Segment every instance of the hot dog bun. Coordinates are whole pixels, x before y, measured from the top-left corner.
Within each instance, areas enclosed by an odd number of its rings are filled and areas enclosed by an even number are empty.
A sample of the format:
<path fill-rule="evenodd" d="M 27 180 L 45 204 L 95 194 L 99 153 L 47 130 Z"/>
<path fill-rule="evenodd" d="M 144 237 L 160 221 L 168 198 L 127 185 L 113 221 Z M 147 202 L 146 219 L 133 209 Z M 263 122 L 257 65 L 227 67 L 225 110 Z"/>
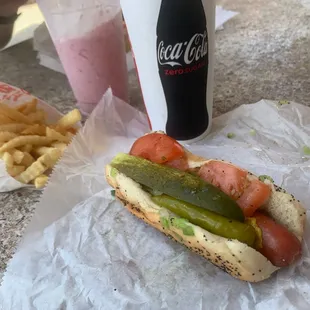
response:
<path fill-rule="evenodd" d="M 194 229 L 194 236 L 190 236 L 184 235 L 182 230 L 172 225 L 163 225 L 161 221 L 162 216 L 169 219 L 179 217 L 154 203 L 150 198 L 150 194 L 144 191 L 140 185 L 125 175 L 119 172 L 115 175 L 111 173 L 112 166 L 107 165 L 105 173 L 108 182 L 115 190 L 116 198 L 134 215 L 178 242 L 184 245 L 194 252 L 202 256 L 232 276 L 243 281 L 254 282 L 262 281 L 270 277 L 279 268 L 272 265 L 272 263 L 259 252 L 243 243 L 215 235 L 193 224 L 188 224 Z M 301 205 L 294 197 L 270 182 L 272 190 L 272 194 L 268 203 L 264 206 L 264 210 L 276 221 L 281 224 L 294 234 L 300 240 L 302 240 L 306 215 L 305 209 Z M 196 168 L 201 166 L 208 160 L 194 155 L 186 150 L 188 162 L 190 168 Z M 252 175 L 250 177 L 256 177 Z"/>

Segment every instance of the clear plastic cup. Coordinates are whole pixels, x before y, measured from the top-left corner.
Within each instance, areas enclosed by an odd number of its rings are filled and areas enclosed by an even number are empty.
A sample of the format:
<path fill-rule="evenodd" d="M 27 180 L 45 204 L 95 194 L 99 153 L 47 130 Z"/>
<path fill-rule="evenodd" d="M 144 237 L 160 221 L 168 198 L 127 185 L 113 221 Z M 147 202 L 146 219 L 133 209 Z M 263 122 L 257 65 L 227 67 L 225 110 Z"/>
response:
<path fill-rule="evenodd" d="M 108 88 L 111 87 L 114 95 L 127 102 L 129 98 L 128 91 L 128 76 L 122 16 L 119 1 L 113 0 L 92 1 L 82 0 L 39 0 L 38 3 L 45 17 L 48 28 L 70 84 L 76 98 L 78 106 L 84 114 L 88 115 L 94 108 Z"/>

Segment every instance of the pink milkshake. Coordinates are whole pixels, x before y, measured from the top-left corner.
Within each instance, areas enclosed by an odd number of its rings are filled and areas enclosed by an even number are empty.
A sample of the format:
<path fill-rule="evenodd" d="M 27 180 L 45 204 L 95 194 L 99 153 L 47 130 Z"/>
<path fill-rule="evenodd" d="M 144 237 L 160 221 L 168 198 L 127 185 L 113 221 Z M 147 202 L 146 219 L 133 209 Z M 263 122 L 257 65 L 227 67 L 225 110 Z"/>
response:
<path fill-rule="evenodd" d="M 100 100 L 107 89 L 111 86 L 114 95 L 128 103 L 128 80 L 126 58 L 124 36 L 121 12 L 111 20 L 103 23 L 92 30 L 80 36 L 76 36 L 68 38 L 58 38 L 54 40 L 55 45 L 72 89 L 77 100 L 77 104 L 85 114 L 89 114 Z"/>

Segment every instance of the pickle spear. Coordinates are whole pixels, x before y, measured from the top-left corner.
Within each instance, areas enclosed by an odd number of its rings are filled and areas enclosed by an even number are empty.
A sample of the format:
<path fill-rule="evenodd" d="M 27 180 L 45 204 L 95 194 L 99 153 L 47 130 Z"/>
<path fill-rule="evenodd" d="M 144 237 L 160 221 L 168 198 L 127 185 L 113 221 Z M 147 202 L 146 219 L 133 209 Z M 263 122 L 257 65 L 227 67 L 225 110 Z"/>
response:
<path fill-rule="evenodd" d="M 204 181 L 197 176 L 169 167 L 151 162 L 142 158 L 120 153 L 114 157 L 110 165 L 138 183 L 180 200 L 211 211 L 228 218 L 243 222 L 244 218 L 243 212 L 236 202 L 219 189 L 211 184 Z"/>
<path fill-rule="evenodd" d="M 169 210 L 182 218 L 186 219 L 191 223 L 200 227 L 216 235 L 224 237 L 230 239 L 235 239 L 248 245 L 255 248 L 256 236 L 256 231 L 251 225 L 233 220 L 230 220 L 222 216 L 210 211 L 176 199 L 172 197 L 165 195 L 161 195 L 159 196 L 152 196 L 151 199 L 158 205 Z"/>

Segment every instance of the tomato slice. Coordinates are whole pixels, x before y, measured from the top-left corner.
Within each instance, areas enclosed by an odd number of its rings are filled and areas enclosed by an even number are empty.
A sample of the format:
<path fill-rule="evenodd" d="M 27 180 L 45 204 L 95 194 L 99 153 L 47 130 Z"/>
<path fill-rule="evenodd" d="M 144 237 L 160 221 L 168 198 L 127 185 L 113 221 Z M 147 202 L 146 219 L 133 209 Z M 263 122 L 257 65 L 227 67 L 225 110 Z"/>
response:
<path fill-rule="evenodd" d="M 153 133 L 144 136 L 136 140 L 132 147 L 130 151 L 130 155 L 141 157 L 145 159 L 149 160 L 155 163 L 161 164 L 169 162 L 178 159 L 182 158 L 185 153 L 183 148 L 177 141 L 170 137 L 164 134 L 157 133 Z"/>
<path fill-rule="evenodd" d="M 188 161 L 186 157 L 186 156 L 181 157 L 183 158 L 173 160 L 166 163 L 164 164 L 167 166 L 183 171 L 187 171 L 189 168 Z"/>
<path fill-rule="evenodd" d="M 253 215 L 256 210 L 267 202 L 270 197 L 271 193 L 271 187 L 266 184 L 258 180 L 254 179 L 253 179 L 245 190 L 241 197 L 237 200 L 238 205 L 242 208 L 245 217 L 249 217 Z"/>
<path fill-rule="evenodd" d="M 199 170 L 198 174 L 203 180 L 212 184 L 220 189 L 225 193 L 232 198 L 236 200 L 242 195 L 245 187 L 247 183 L 247 171 L 246 171 L 231 164 L 226 162 L 213 160 L 206 163 Z"/>
<path fill-rule="evenodd" d="M 301 243 L 295 235 L 290 232 L 284 227 L 278 224 L 267 216 L 259 212 L 255 212 L 253 216 L 256 220 L 256 223 L 261 230 L 262 231 L 263 247 L 259 250 L 266 258 L 270 260 L 273 265 L 277 267 L 284 267 L 289 265 L 295 262 L 301 257 L 302 253 L 302 248 Z"/>

